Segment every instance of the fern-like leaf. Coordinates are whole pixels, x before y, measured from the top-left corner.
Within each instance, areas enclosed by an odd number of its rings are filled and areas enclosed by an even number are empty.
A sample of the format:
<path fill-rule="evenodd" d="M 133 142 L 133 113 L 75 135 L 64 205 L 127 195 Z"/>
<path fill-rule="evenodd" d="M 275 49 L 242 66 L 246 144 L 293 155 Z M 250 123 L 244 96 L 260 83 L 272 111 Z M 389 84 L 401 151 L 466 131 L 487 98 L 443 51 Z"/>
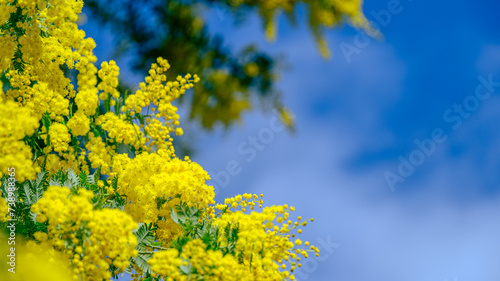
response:
<path fill-rule="evenodd" d="M 137 238 L 138 243 L 136 247 L 137 251 L 143 251 L 148 247 L 150 247 L 153 242 L 155 237 L 153 232 L 154 230 L 152 226 L 147 224 L 141 223 L 137 229 L 133 231 Z"/>
<path fill-rule="evenodd" d="M 150 266 L 147 262 L 152 256 L 152 253 L 144 253 L 144 251 L 154 243 L 155 237 L 153 233 L 154 229 L 151 223 L 150 225 L 141 223 L 137 229 L 132 232 L 136 235 L 138 242 L 136 249 L 139 253 L 137 256 L 132 258 L 132 262 L 136 264 L 143 272 L 150 274 L 152 273 Z"/>
<path fill-rule="evenodd" d="M 80 187 L 80 180 L 78 176 L 74 171 L 73 169 L 69 169 L 67 172 L 67 175 L 66 180 L 63 185 L 71 189 L 74 189 Z"/>
<path fill-rule="evenodd" d="M 148 253 L 141 253 L 131 259 L 133 263 L 139 267 L 141 271 L 148 274 L 152 274 L 151 266 L 148 264 L 148 260 L 152 257 L 152 254 Z"/>

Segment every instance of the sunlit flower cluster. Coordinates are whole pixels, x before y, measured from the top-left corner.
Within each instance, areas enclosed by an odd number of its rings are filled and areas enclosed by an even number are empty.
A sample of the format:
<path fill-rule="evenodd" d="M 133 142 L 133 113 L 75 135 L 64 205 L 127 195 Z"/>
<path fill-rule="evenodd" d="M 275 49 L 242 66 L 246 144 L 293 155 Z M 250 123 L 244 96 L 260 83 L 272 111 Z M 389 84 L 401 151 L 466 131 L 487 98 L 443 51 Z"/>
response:
<path fill-rule="evenodd" d="M 55 91 L 46 83 L 41 82 L 36 84 L 31 87 L 25 87 L 24 91 L 27 95 L 24 101 L 26 107 L 30 109 L 36 117 L 40 120 L 45 112 L 46 113 L 50 114 L 50 118 L 54 120 L 61 121 L 63 120 L 63 116 L 69 115 L 69 100 L 64 97 L 69 93 L 62 93 Z M 10 76 L 12 77 L 19 73 L 17 73 L 12 70 Z"/>
<path fill-rule="evenodd" d="M 40 156 L 46 156 L 53 151 L 62 153 L 68 151 L 71 138 L 67 128 L 63 123 L 66 118 L 71 116 L 70 99 L 75 97 L 76 93 L 70 78 L 65 74 L 65 69 L 74 69 L 75 63 L 84 64 L 96 60 L 88 46 L 94 46 L 92 39 L 84 39 L 85 33 L 79 30 L 75 22 L 83 6 L 83 1 L 52 0 L 54 1 L 0 1 L 0 17 L 2 24 L 0 38 L 0 51 L 1 55 L 0 72 L 6 82 L 7 90 L 1 93 L 1 99 L 9 102 L 7 111 L 15 110 L 19 107 L 9 103 L 15 103 L 22 107 L 22 111 L 11 116 L 2 109 L 2 118 L 9 118 L 13 121 L 18 120 L 27 120 L 22 122 L 17 121 L 19 128 L 15 128 L 16 132 L 21 135 L 16 136 L 16 142 L 9 142 L 10 149 L 3 146 L 4 150 L 16 150 L 16 159 L 8 159 L 9 165 L 17 168 L 16 178 L 22 182 L 27 177 L 32 179 L 48 159 L 38 160 Z M 47 135 L 51 135 L 52 149 L 47 149 L 40 140 L 48 141 Z M 31 122 L 36 130 L 22 130 L 26 122 Z M 26 144 L 29 138 L 31 149 L 26 149 L 18 142 L 23 139 Z M 82 134 L 86 127 L 78 128 L 73 124 L 72 128 L 78 134 Z M 48 119 L 44 121 L 46 126 L 41 126 L 43 115 L 47 113 Z M 2 151 L 2 155 L 10 155 L 10 151 Z M 80 120 L 79 125 L 86 122 Z M 6 122 L 2 122 L 2 130 Z"/>
<path fill-rule="evenodd" d="M 78 190 L 78 195 L 70 195 L 71 190 L 66 187 L 50 186 L 39 201 L 30 208 L 37 216 L 37 221 L 42 223 L 47 222 L 47 228 L 48 234 L 44 232 L 35 232 L 35 237 L 38 241 L 46 243 L 63 252 L 70 261 L 74 269 L 74 273 L 85 276 L 85 280 L 99 280 L 111 278 L 110 265 L 116 267 L 119 272 L 123 272 L 129 265 L 129 258 L 138 254 L 134 248 L 137 244 L 137 238 L 131 231 L 138 227 L 129 215 L 116 209 L 110 209 L 94 210 L 90 200 L 94 194 L 87 190 Z"/>
<path fill-rule="evenodd" d="M 116 62 L 111 60 L 109 63 L 105 61 L 101 63 L 101 69 L 98 71 L 98 75 L 101 81 L 98 85 L 98 89 L 102 91 L 100 95 L 100 99 L 104 101 L 108 99 L 110 94 L 113 98 L 118 99 L 120 96 L 120 94 L 116 88 L 119 82 L 118 83 L 119 68 L 116 64 Z M 111 105 L 114 106 L 114 104 Z"/>
<path fill-rule="evenodd" d="M 50 138 L 50 140 L 51 144 L 55 152 L 63 152 L 68 150 L 69 148 L 69 142 L 71 141 L 71 137 L 69 133 L 68 128 L 64 125 L 59 123 L 55 123 L 50 126 L 48 133 Z"/>
<path fill-rule="evenodd" d="M 125 211 L 129 212 L 134 219 L 139 222 L 158 222 L 159 228 L 156 232 L 160 238 L 170 241 L 181 229 L 170 219 L 170 209 L 181 202 L 186 202 L 204 207 L 214 203 L 214 188 L 205 184 L 209 177 L 206 171 L 198 164 L 187 159 L 184 161 L 177 158 L 171 158 L 161 153 L 142 154 L 125 164 L 122 171 L 112 171 L 119 174 L 117 193 L 126 195 L 128 202 L 125 206 Z"/>
<path fill-rule="evenodd" d="M 126 99 L 125 104 L 121 109 L 123 111 L 130 111 L 136 115 L 142 113 L 147 107 L 146 124 L 141 120 L 141 126 L 151 141 L 148 144 L 147 150 L 151 151 L 151 147 L 156 146 L 158 150 L 165 150 L 171 157 L 174 153 L 170 133 L 174 132 L 178 135 L 182 135 L 182 129 L 178 128 L 179 124 L 179 117 L 176 106 L 172 105 L 172 102 L 183 94 L 189 89 L 193 87 L 195 83 L 199 82 L 199 76 L 188 74 L 184 77 L 178 76 L 175 81 L 167 81 L 166 71 L 170 68 L 168 61 L 162 58 L 158 58 L 157 63 L 153 63 L 149 72 L 149 76 L 145 77 L 145 82 L 141 82 L 137 91 Z"/>
<path fill-rule="evenodd" d="M 190 276 L 194 275 L 205 280 L 252 280 L 256 281 L 279 280 L 295 280 L 293 273 L 301 265 L 301 260 L 309 257 L 310 253 L 319 255 L 319 249 L 306 241 L 304 242 L 296 236 L 301 234 L 308 221 L 313 221 L 313 219 L 303 220 L 300 216 L 295 220 L 291 220 L 290 213 L 294 211 L 294 207 L 285 205 L 279 206 L 263 207 L 262 195 L 243 194 L 225 200 L 225 204 L 218 204 L 206 210 L 216 228 L 223 231 L 218 231 L 217 245 L 222 249 L 227 249 L 227 254 L 221 250 L 214 251 L 206 242 L 196 238 L 189 241 L 183 246 L 155 252 L 149 262 L 152 271 L 162 276 L 169 277 L 165 280 L 189 280 Z M 263 208 L 260 212 L 255 210 Z M 141 276 L 136 274 L 136 278 Z"/>
<path fill-rule="evenodd" d="M 224 228 L 228 225 L 238 227 L 238 241 L 236 244 L 236 249 L 241 252 L 244 263 L 248 265 L 253 273 L 259 278 L 273 274 L 279 274 L 284 278 L 294 279 L 293 272 L 298 266 L 301 266 L 300 259 L 309 257 L 309 252 L 314 252 L 317 256 L 320 250 L 307 242 L 304 243 L 295 236 L 302 233 L 301 227 L 305 227 L 308 221 L 314 221 L 311 219 L 302 221 L 302 217 L 299 216 L 295 222 L 289 215 L 296 209 L 292 206 L 285 205 L 279 206 L 263 207 L 262 194 L 260 197 L 255 194 L 244 194 L 225 199 L 225 204 L 219 204 L 215 207 L 220 210 L 227 210 L 219 217 L 214 219 L 214 223 L 220 227 Z M 261 212 L 252 211 L 257 207 L 262 208 Z M 224 243 L 224 237 L 221 237 L 221 243 Z"/>
<path fill-rule="evenodd" d="M 146 140 L 140 128 L 135 124 L 128 122 L 111 112 L 109 112 L 103 115 L 102 115 L 97 118 L 95 123 L 103 128 L 108 134 L 109 138 L 113 138 L 117 141 L 115 142 L 131 145 L 136 149 L 140 149 L 144 144 Z M 125 117 L 125 114 L 120 116 Z"/>
<path fill-rule="evenodd" d="M 90 128 L 90 121 L 89 117 L 79 111 L 71 117 L 67 123 L 67 127 L 71 130 L 71 134 L 74 136 L 83 136 L 87 134 L 89 132 Z"/>
<path fill-rule="evenodd" d="M 16 173 L 18 180 L 23 180 L 27 178 L 33 179 L 39 170 L 32 163 L 33 155 L 30 147 L 22 141 L 25 135 L 29 135 L 33 134 L 38 125 L 37 121 L 26 108 L 21 107 L 16 103 L 12 101 L 6 101 L 0 97 L 0 147 L 0 175 L 2 176 L 7 173 L 9 167 L 15 166 L 18 173 Z"/>
<path fill-rule="evenodd" d="M 181 253 L 176 249 L 172 249 L 154 253 L 149 262 L 152 266 L 151 269 L 158 274 L 162 276 L 168 276 L 167 280 L 173 280 L 180 281 L 189 280 L 190 276 L 195 274 L 201 279 L 209 281 L 228 280 L 226 281 L 273 280 L 268 278 L 258 279 L 254 279 L 252 275 L 247 270 L 244 265 L 238 262 L 237 258 L 231 255 L 224 255 L 219 251 L 207 250 L 205 244 L 199 239 L 195 239 L 188 242 L 183 248 Z M 190 271 L 184 272 L 180 270 L 181 266 L 190 268 Z"/>
<path fill-rule="evenodd" d="M 171 133 L 180 135 L 184 132 L 179 126 L 179 116 L 172 102 L 200 80 L 196 75 L 179 76 L 173 81 L 168 81 L 166 75 L 169 65 L 166 59 L 160 58 L 152 66 L 149 74 L 136 93 L 128 96 L 117 91 L 119 68 L 114 61 L 103 62 L 99 70 L 95 65 L 97 59 L 93 53 L 95 42 L 90 38 L 85 38 L 85 33 L 78 29 L 76 22 L 83 6 L 83 1 L 50 0 L 46 1 L 0 1 L 0 17 L 6 24 L 0 27 L 0 73 L 7 81 L 5 94 L 0 88 L 1 99 L 14 102 L 25 109 L 19 117 L 27 114 L 35 117 L 36 130 L 23 131 L 21 127 L 15 142 L 1 147 L 4 155 L 9 155 L 10 151 L 18 151 L 19 160 L 7 159 L 8 164 L 16 166 L 20 171 L 15 177 L 22 182 L 28 173 L 30 178 L 41 168 L 51 171 L 58 170 L 47 166 L 49 162 L 59 168 L 71 168 L 77 171 L 100 167 L 103 173 L 110 173 L 109 166 L 120 144 L 128 145 L 136 151 L 165 150 L 170 157 L 174 156 Z M 23 146 L 22 140 L 32 148 L 31 154 Z M 88 158 L 82 146 L 89 149 Z M 26 167 L 33 161 L 31 170 Z"/>

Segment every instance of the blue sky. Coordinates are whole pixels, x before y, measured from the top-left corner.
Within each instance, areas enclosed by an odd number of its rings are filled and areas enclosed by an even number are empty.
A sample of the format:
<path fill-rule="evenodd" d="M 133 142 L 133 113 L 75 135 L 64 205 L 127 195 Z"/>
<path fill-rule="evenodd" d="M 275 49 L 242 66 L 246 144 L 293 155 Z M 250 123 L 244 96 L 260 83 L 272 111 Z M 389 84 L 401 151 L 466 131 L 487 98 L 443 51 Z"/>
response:
<path fill-rule="evenodd" d="M 271 54 L 284 54 L 292 68 L 284 73 L 278 85 L 287 104 L 296 115 L 297 131 L 294 135 L 275 126 L 273 114 L 251 113 L 246 115 L 243 124 L 229 132 L 218 131 L 196 137 L 197 154 L 193 157 L 213 176 L 212 182 L 218 191 L 217 200 L 240 193 L 264 193 L 266 204 L 288 204 L 296 206 L 297 213 L 316 220 L 305 229 L 304 239 L 318 244 L 323 254 L 321 260 L 309 261 L 298 276 L 298 280 L 373 281 L 500 281 L 500 219 L 500 145 L 499 119 L 500 115 L 500 83 L 500 4 L 495 1 L 461 1 L 457 2 L 406 0 L 400 2 L 398 12 L 380 28 L 385 40 L 371 39 L 349 58 L 345 57 L 340 46 L 354 46 L 361 34 L 348 26 L 326 32 L 334 55 L 330 61 L 321 58 L 305 25 L 292 28 L 284 19 L 280 21 L 278 39 L 275 43 L 265 42 L 259 19 L 251 18 L 240 27 L 234 27 L 229 14 L 213 11 L 207 14 L 211 31 L 225 35 L 227 45 L 236 50 L 247 43 L 254 42 Z M 98 44 L 97 55 L 106 58 L 107 35 L 89 25 L 83 26 Z M 373 14 L 387 9 L 389 1 L 370 0 L 364 3 L 364 12 L 370 20 L 376 20 Z M 224 178 L 229 162 L 238 164 L 240 173 Z M 255 154 L 241 153 L 243 149 L 253 149 L 249 141 L 254 136 L 260 141 L 259 149 L 253 147 Z M 391 186 L 386 179 L 388 172 L 402 179 Z M 480 82 L 479 76 L 494 81 L 488 92 L 488 83 Z M 124 61 L 120 66 L 123 72 L 127 66 Z M 417 143 L 425 143 L 426 152 Z"/>

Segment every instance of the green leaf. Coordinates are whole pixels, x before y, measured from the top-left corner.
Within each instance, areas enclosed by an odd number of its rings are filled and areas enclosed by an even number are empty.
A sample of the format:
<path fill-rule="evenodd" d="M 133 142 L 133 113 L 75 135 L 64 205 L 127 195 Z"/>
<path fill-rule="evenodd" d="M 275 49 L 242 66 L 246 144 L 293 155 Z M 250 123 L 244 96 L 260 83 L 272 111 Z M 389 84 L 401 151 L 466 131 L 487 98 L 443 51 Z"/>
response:
<path fill-rule="evenodd" d="M 51 124 L 50 114 L 48 113 L 44 113 L 42 116 L 42 123 L 43 125 L 47 130 L 48 131 Z"/>
<path fill-rule="evenodd" d="M 141 223 L 137 229 L 132 232 L 136 235 L 138 242 L 137 247 L 136 245 L 136 250 L 140 251 L 144 251 L 146 248 L 151 246 L 155 238 L 154 233 L 154 229 L 152 224 L 147 224 Z M 153 255 L 149 253 L 139 253 L 138 256 L 132 258 L 132 261 L 144 272 L 150 274 L 152 273 L 150 266 L 147 262 Z"/>
<path fill-rule="evenodd" d="M 137 116 L 140 122 L 140 124 L 145 125 L 145 123 L 143 115 L 139 113 L 136 113 L 135 116 Z"/>
<path fill-rule="evenodd" d="M 172 208 L 171 211 L 171 217 L 174 222 L 178 224 L 179 224 L 179 219 L 177 214 L 174 208 Z"/>
<path fill-rule="evenodd" d="M 106 111 L 106 112 L 110 112 L 110 97 L 107 98 L 109 99 L 104 100 L 103 104 Z"/>
<path fill-rule="evenodd" d="M 81 185 L 87 189 L 91 189 L 90 188 L 89 178 L 92 179 L 94 178 L 90 175 L 87 175 L 84 171 L 80 171 L 79 175 L 78 175 Z"/>
<path fill-rule="evenodd" d="M 152 224 L 148 225 L 148 224 L 141 223 L 137 229 L 133 231 L 134 235 L 136 235 L 138 242 L 136 249 L 139 251 L 144 251 L 146 248 L 151 246 L 154 241 L 155 237 L 153 231 L 155 230 L 152 226 Z"/>
<path fill-rule="evenodd" d="M 96 126 L 91 126 L 92 131 L 96 137 L 102 136 L 101 135 L 99 131 Z"/>
<path fill-rule="evenodd" d="M 134 257 L 131 259 L 133 263 L 137 265 L 141 270 L 142 271 L 148 274 L 152 274 L 151 266 L 148 264 L 148 260 L 152 257 L 152 254 L 139 254 L 135 257 Z"/>
<path fill-rule="evenodd" d="M 116 102 L 114 107 L 116 115 L 117 113 L 117 116 L 120 112 L 120 109 L 123 104 L 123 97 L 120 97 Z"/>
<path fill-rule="evenodd" d="M 75 189 L 81 186 L 80 180 L 78 176 L 74 171 L 73 169 L 69 169 L 67 172 L 67 176 L 66 180 L 63 185 L 71 189 Z"/>
<path fill-rule="evenodd" d="M 191 264 L 192 263 L 188 263 L 187 265 L 182 264 L 180 267 L 180 271 L 185 274 L 188 275 L 194 273 L 195 273 L 195 271 Z"/>

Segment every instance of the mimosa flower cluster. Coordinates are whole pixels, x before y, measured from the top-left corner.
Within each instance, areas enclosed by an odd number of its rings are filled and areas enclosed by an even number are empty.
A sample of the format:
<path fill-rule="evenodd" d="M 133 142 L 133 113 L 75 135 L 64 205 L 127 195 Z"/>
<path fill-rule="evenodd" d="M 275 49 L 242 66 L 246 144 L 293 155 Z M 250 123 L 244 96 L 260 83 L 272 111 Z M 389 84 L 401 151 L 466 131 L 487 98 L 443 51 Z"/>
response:
<path fill-rule="evenodd" d="M 138 227 L 131 217 L 117 209 L 108 209 L 94 210 L 90 199 L 95 195 L 90 191 L 83 189 L 77 190 L 78 194 L 69 195 L 71 190 L 67 187 L 49 186 L 42 197 L 30 209 L 36 216 L 36 220 L 41 223 L 47 222 L 47 232 L 34 232 L 35 239 L 50 246 L 62 252 L 71 263 L 74 273 L 83 275 L 85 280 L 95 280 L 110 279 L 113 273 L 110 269 L 111 264 L 117 268 L 117 273 L 122 272 L 128 267 L 130 258 L 137 255 L 135 248 L 137 244 L 137 237 L 131 232 Z"/>
<path fill-rule="evenodd" d="M 4 118 L 11 118 L 10 123 L 17 123 L 19 127 L 14 136 L 0 135 L 0 150 L 7 156 L 17 151 L 14 163 L 12 157 L 4 159 L 0 172 L 5 175 L 5 165 L 19 164 L 17 179 L 22 182 L 25 178 L 33 179 L 40 169 L 55 170 L 45 166 L 47 162 L 58 167 L 71 168 L 77 171 L 104 166 L 100 171 L 104 174 L 110 174 L 109 167 L 119 144 L 129 145 L 134 152 L 151 151 L 152 147 L 167 151 L 170 156 L 174 156 L 171 133 L 182 135 L 177 108 L 171 103 L 200 80 L 196 75 L 179 76 L 173 81 L 168 81 L 165 73 L 170 66 L 165 59 L 159 58 L 157 63 L 153 63 L 148 77 L 140 84 L 137 92 L 126 97 L 117 90 L 119 69 L 114 61 L 102 63 L 99 70 L 94 63 L 98 60 L 92 53 L 95 43 L 91 38 L 85 38 L 85 33 L 78 29 L 76 22 L 83 6 L 83 1 L 0 1 L 3 23 L 0 27 L 2 44 L 0 50 L 2 60 L 0 71 L 7 82 L 5 94 L 0 86 L 1 102 L 13 113 L 19 105 L 23 109 L 18 113 L 4 114 Z M 31 152 L 18 142 L 22 139 L 31 143 Z M 89 149 L 91 157 L 80 157 L 84 152 Z M 35 166 L 26 164 L 36 158 Z M 101 142 L 106 144 L 106 149 L 102 149 Z"/>
<path fill-rule="evenodd" d="M 187 202 L 191 205 L 195 204 L 200 207 L 205 208 L 214 203 L 214 188 L 205 184 L 209 177 L 207 172 L 198 164 L 186 158 L 184 161 L 177 158 L 170 159 L 168 152 L 161 151 L 157 154 L 142 154 L 131 160 L 125 157 L 121 158 L 127 162 L 118 164 L 114 167 L 123 167 L 123 170 L 113 171 L 118 174 L 117 192 L 126 196 L 128 201 L 125 205 L 125 210 L 137 221 L 148 223 L 152 222 L 158 223 L 157 236 L 166 241 L 170 241 L 178 235 L 181 230 L 176 223 L 172 221 L 170 213 L 172 208 L 182 202 Z"/>
<path fill-rule="evenodd" d="M 226 199 L 225 204 L 218 204 L 205 209 L 205 222 L 197 224 L 196 219 L 197 208 L 185 205 L 177 208 L 172 218 L 176 221 L 180 221 L 183 230 L 192 233 L 192 238 L 186 241 L 181 238 L 172 244 L 173 248 L 163 251 L 153 252 L 152 257 L 149 261 L 153 275 L 168 276 L 167 280 L 189 280 L 194 276 L 208 280 L 250 280 L 254 281 L 267 280 L 295 280 L 293 273 L 301 265 L 301 260 L 309 257 L 310 252 L 319 255 L 319 249 L 307 241 L 303 242 L 296 235 L 302 234 L 302 228 L 306 226 L 309 220 L 303 220 L 300 216 L 293 222 L 289 214 L 295 209 L 286 205 L 280 206 L 265 207 L 261 212 L 246 212 L 258 208 L 262 208 L 262 196 L 246 194 Z M 179 216 L 189 217 L 194 216 L 192 220 L 184 221 Z M 134 280 L 140 280 L 142 276 L 137 273 Z"/>
<path fill-rule="evenodd" d="M 246 270 L 244 265 L 238 262 L 236 257 L 229 255 L 224 255 L 219 251 L 207 250 L 205 244 L 199 239 L 195 239 L 188 242 L 183 248 L 182 253 L 175 249 L 155 253 L 149 262 L 152 266 L 152 270 L 162 276 L 168 276 L 167 280 L 172 280 L 187 281 L 192 276 L 196 275 L 208 281 L 226 280 L 228 281 L 269 280 L 267 279 L 254 279 L 252 275 Z M 191 272 L 185 273 L 178 269 L 182 266 L 189 266 Z"/>
<path fill-rule="evenodd" d="M 3 124 L 0 128 L 0 175 L 7 174 L 9 167 L 16 166 L 16 175 L 18 180 L 22 181 L 27 177 L 31 178 L 35 173 L 40 171 L 40 168 L 33 166 L 32 159 L 31 147 L 22 140 L 27 135 L 32 135 L 38 126 L 37 120 L 31 115 L 29 110 L 12 101 L 6 101 L 0 87 L 0 124 Z"/>
<path fill-rule="evenodd" d="M 286 205 L 265 207 L 261 196 L 246 194 L 227 199 L 224 204 L 215 204 L 214 188 L 206 183 L 211 178 L 202 167 L 188 158 L 181 159 L 176 156 L 172 136 L 183 134 L 177 109 L 173 102 L 200 81 L 199 76 L 190 74 L 168 80 L 167 73 L 170 66 L 166 59 L 158 58 L 151 66 L 149 74 L 133 94 L 118 91 L 119 68 L 114 61 L 104 62 L 97 68 L 94 53 L 95 42 L 79 29 L 76 22 L 83 6 L 82 0 L 40 0 L 34 1 L 0 0 L 0 80 L 5 82 L 0 87 L 0 175 L 5 183 L 7 168 L 16 167 L 16 206 L 13 210 L 21 242 L 19 247 L 42 255 L 26 255 L 26 259 L 34 268 L 33 272 L 23 271 L 16 280 L 27 280 L 50 275 L 51 280 L 107 280 L 125 272 L 132 273 L 135 280 L 295 280 L 293 272 L 310 253 L 318 254 L 318 249 L 297 237 L 309 220 L 291 218 L 294 208 Z M 0 225 L 4 226 L 7 219 L 6 188 L 4 183 L 0 188 Z"/>
<path fill-rule="evenodd" d="M 244 263 L 250 265 L 250 271 L 257 275 L 255 280 L 263 280 L 264 276 L 269 276 L 269 273 L 262 269 L 268 267 L 273 268 L 275 272 L 279 272 L 278 269 L 284 269 L 281 273 L 283 278 L 289 277 L 294 280 L 293 272 L 296 268 L 301 266 L 301 259 L 308 258 L 310 251 L 319 256 L 319 249 L 311 245 L 307 241 L 302 245 L 302 241 L 295 236 L 302 233 L 302 228 L 307 225 L 308 220 L 302 221 L 302 217 L 299 216 L 295 221 L 290 217 L 295 208 L 287 205 L 266 207 L 263 208 L 263 204 L 262 196 L 247 194 L 243 194 L 235 197 L 226 199 L 224 204 L 218 204 L 215 208 L 222 210 L 227 210 L 218 218 L 213 219 L 215 224 L 223 228 L 238 225 L 238 240 L 234 247 L 243 254 L 242 256 Z M 257 206 L 264 209 L 260 212 L 254 212 L 248 213 L 247 210 L 254 210 Z"/>

